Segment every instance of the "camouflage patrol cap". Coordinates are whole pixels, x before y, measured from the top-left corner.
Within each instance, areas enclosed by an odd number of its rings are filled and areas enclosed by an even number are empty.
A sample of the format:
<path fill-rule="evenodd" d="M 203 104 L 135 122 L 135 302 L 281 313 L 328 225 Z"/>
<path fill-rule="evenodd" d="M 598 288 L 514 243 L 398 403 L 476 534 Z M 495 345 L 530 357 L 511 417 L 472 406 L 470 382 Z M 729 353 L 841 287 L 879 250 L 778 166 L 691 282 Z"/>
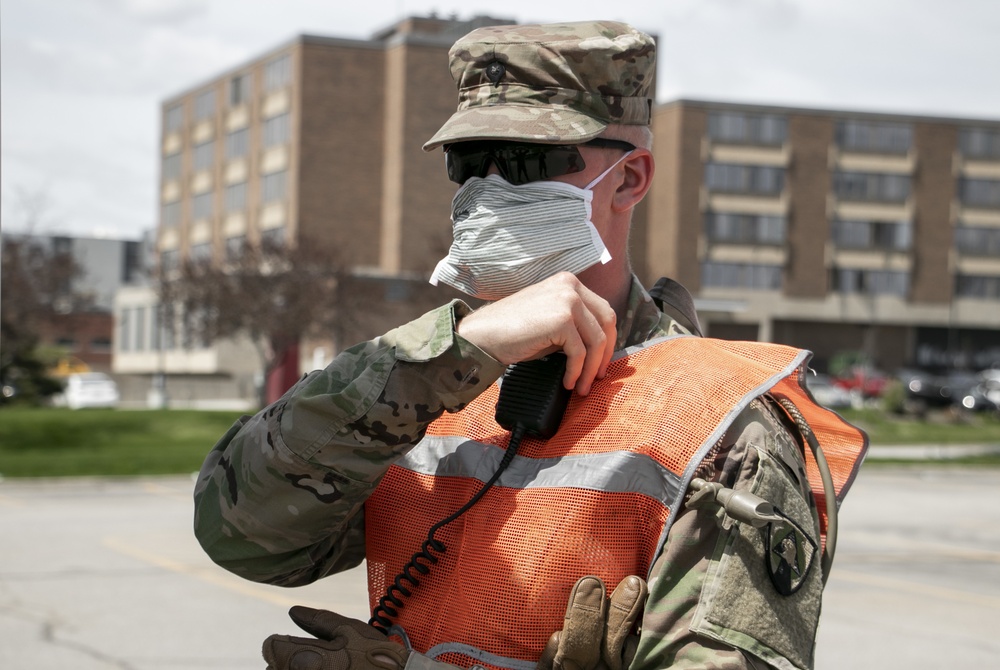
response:
<path fill-rule="evenodd" d="M 600 134 L 609 124 L 649 125 L 653 101 L 648 95 L 654 80 L 655 40 L 624 23 L 602 21 L 557 24 L 492 26 L 477 29 L 457 41 L 450 50 L 450 67 L 459 91 L 458 110 L 423 147 L 426 152 L 450 142 L 483 139 L 506 139 L 553 144 L 586 142 Z"/>

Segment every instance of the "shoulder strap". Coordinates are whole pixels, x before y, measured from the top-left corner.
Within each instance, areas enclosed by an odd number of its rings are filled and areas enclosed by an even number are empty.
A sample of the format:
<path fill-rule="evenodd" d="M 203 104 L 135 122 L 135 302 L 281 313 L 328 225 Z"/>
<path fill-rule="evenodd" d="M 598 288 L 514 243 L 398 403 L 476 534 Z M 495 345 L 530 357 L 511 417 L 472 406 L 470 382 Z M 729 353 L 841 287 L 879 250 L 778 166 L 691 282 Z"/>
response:
<path fill-rule="evenodd" d="M 686 288 L 674 280 L 666 277 L 661 277 L 648 292 L 660 309 L 679 322 L 696 336 L 703 336 L 693 298 Z"/>

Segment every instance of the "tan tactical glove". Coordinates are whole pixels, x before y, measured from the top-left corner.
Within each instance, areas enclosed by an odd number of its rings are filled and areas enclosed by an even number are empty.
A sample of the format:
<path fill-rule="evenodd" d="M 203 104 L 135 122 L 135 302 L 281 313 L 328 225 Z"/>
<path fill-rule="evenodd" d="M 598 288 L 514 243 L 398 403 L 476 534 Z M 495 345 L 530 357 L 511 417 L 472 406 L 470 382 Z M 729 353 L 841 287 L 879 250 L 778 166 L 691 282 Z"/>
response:
<path fill-rule="evenodd" d="M 285 635 L 272 635 L 265 640 L 262 651 L 268 670 L 404 670 L 411 653 L 401 645 L 391 641 L 379 631 L 365 623 L 332 612 L 294 605 L 289 612 L 290 617 L 298 626 L 318 639 L 294 637 Z"/>
<path fill-rule="evenodd" d="M 552 635 L 544 649 L 537 665 L 537 670 L 621 670 L 628 667 L 634 657 L 639 636 L 629 634 L 642 611 L 648 591 L 645 581 L 635 575 L 622 579 L 608 601 L 604 584 L 598 577 L 586 576 L 579 580 L 570 593 L 563 628 Z"/>

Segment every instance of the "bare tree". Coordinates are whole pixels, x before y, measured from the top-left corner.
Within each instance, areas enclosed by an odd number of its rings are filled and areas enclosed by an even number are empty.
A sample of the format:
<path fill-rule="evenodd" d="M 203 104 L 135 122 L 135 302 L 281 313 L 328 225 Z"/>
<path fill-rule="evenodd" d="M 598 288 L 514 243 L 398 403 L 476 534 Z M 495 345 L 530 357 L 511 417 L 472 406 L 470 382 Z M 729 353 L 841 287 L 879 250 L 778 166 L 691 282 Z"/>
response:
<path fill-rule="evenodd" d="M 48 203 L 43 192 L 29 193 L 18 191 L 19 208 L 26 234 L 8 234 L 3 237 L 0 284 L 0 383 L 4 392 L 0 397 L 0 404 L 16 393 L 24 400 L 34 402 L 61 390 L 61 384 L 46 375 L 47 361 L 42 360 L 38 351 L 41 329 L 54 315 L 68 312 L 85 305 L 86 299 L 73 293 L 73 282 L 82 272 L 68 251 L 56 249 L 30 234 L 36 229 Z"/>
<path fill-rule="evenodd" d="M 247 336 L 257 349 L 265 381 L 288 349 L 310 334 L 321 333 L 340 346 L 346 333 L 354 324 L 364 302 L 363 294 L 354 289 L 354 281 L 347 265 L 328 245 L 301 238 L 296 246 L 264 242 L 259 245 L 247 245 L 240 254 L 221 263 L 204 260 L 186 260 L 174 271 L 161 278 L 159 288 L 161 302 L 178 314 L 189 334 L 206 342 L 242 335 Z M 260 390 L 261 407 L 266 403 L 266 383 Z"/>

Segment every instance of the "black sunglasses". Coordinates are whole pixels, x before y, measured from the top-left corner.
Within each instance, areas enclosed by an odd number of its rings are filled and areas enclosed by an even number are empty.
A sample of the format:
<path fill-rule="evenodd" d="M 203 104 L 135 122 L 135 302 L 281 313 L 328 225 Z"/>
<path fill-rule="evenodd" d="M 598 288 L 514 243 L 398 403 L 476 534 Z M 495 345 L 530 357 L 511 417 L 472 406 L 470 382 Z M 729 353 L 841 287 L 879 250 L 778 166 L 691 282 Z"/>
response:
<path fill-rule="evenodd" d="M 586 166 L 577 145 L 551 145 L 491 140 L 454 143 L 444 146 L 448 176 L 451 181 L 462 184 L 472 177 L 485 177 L 492 162 L 506 181 L 516 185 L 581 172 Z M 633 151 L 636 147 L 626 141 L 597 138 L 581 144 L 585 146 Z"/>

